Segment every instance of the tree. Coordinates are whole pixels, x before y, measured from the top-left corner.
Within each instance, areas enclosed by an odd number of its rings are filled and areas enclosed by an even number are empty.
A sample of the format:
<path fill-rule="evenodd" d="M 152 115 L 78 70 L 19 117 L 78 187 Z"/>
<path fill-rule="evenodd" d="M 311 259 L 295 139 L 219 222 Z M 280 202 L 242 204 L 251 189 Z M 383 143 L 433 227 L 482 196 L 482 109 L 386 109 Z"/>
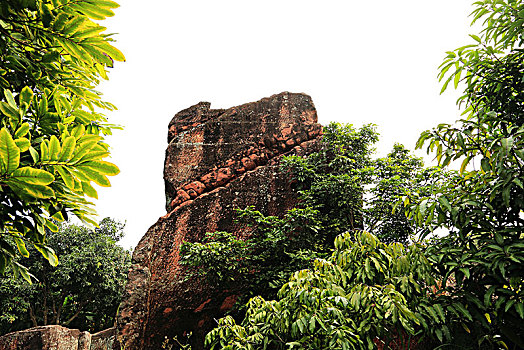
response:
<path fill-rule="evenodd" d="M 365 199 L 366 205 L 364 218 L 366 229 L 374 234 L 382 241 L 387 243 L 394 242 L 407 243 L 409 238 L 413 235 L 417 233 L 416 226 L 411 224 L 405 215 L 403 210 L 396 210 L 394 204 L 408 191 L 420 186 L 424 178 L 419 175 L 423 172 L 423 163 L 421 159 L 413 156 L 403 145 L 395 144 L 393 150 L 385 157 L 374 160 L 374 175 L 371 188 L 368 193 L 369 198 Z"/>
<path fill-rule="evenodd" d="M 5 0 L 0 3 L 0 274 L 10 265 L 14 274 L 21 274 L 27 281 L 31 280 L 29 273 L 17 260 L 15 256 L 28 256 L 27 244 L 34 247 L 54 266 L 58 262 L 55 253 L 46 244 L 46 229 L 56 232 L 58 228 L 56 224 L 74 215 L 84 222 L 94 223 L 92 204 L 84 196 L 97 198 L 97 193 L 90 182 L 103 186 L 110 186 L 107 176 L 120 172 L 115 165 L 104 160 L 109 154 L 104 138 L 116 126 L 109 124 L 100 110 L 113 110 L 114 106 L 100 99 L 101 94 L 94 89 L 101 79 L 107 79 L 107 67 L 112 67 L 113 60 L 123 61 L 125 56 L 111 44 L 111 35 L 103 33 L 106 28 L 94 22 L 113 15 L 112 9 L 119 6 L 114 2 L 105 0 Z"/>
<path fill-rule="evenodd" d="M 335 239 L 335 249 L 332 256 L 326 260 L 317 258 L 312 268 L 295 272 L 278 293 L 278 299 L 267 301 L 261 297 L 252 298 L 248 303 L 245 317 L 239 325 L 230 315 L 220 319 L 217 327 L 206 336 L 206 344 L 212 349 L 305 349 L 371 349 L 381 343 L 387 347 L 402 348 L 417 342 L 411 339 L 422 322 L 428 324 L 432 314 L 437 315 L 440 310 L 422 306 L 427 294 L 425 286 L 434 284 L 429 262 L 424 256 L 422 247 L 416 244 L 406 247 L 398 243 L 384 244 L 371 234 L 364 232 L 352 233 L 346 232 Z"/>
<path fill-rule="evenodd" d="M 524 68 L 522 47 L 524 35 L 524 4 L 518 0 L 476 1 L 472 23 L 484 19 L 481 35 L 470 35 L 475 42 L 448 53 L 441 67 L 440 79 L 446 78 L 442 92 L 452 80 L 456 89 L 461 81 L 465 84 L 465 92 L 457 102 L 464 107 L 464 119 L 459 119 L 455 125 L 441 124 L 433 130 L 424 132 L 417 143 L 418 148 L 428 143 L 428 153 L 433 151 L 440 166 L 445 167 L 452 162 L 461 162 L 460 170 L 452 175 L 448 184 L 433 189 L 429 195 L 414 194 L 406 198 L 409 212 L 418 225 L 427 227 L 429 232 L 439 227 L 448 227 L 451 233 L 428 248 L 429 258 L 433 261 L 435 269 L 442 278 L 441 300 L 448 305 L 449 322 L 458 338 L 464 332 L 467 346 L 471 346 L 472 340 L 497 348 L 524 348 L 524 216 L 524 125 Z"/>
<path fill-rule="evenodd" d="M 0 277 L 0 334 L 40 325 L 57 324 L 89 331 L 98 331 L 112 326 L 127 277 L 127 271 L 130 265 L 130 252 L 116 244 L 123 236 L 123 224 L 106 217 L 100 223 L 98 228 L 93 230 L 83 226 L 68 224 L 61 225 L 59 231 L 48 235 L 48 244 L 61 258 L 59 267 L 50 266 L 39 254 L 33 254 L 24 261 L 36 278 L 35 283 L 31 284 L 12 276 Z"/>
<path fill-rule="evenodd" d="M 362 226 L 363 185 L 371 179 L 371 146 L 377 139 L 377 135 L 372 125 L 367 125 L 358 130 L 349 125 L 332 123 L 324 129 L 324 133 L 321 150 L 306 157 L 291 156 L 284 158 L 280 170 L 288 172 L 299 193 L 301 203 L 298 208 L 291 209 L 282 217 L 266 216 L 251 207 L 239 210 L 239 220 L 253 228 L 252 233 L 245 239 L 240 239 L 227 232 L 208 233 L 201 243 L 184 242 L 181 249 L 181 262 L 190 268 L 189 278 L 196 277 L 204 279 L 209 283 L 228 290 L 242 290 L 243 297 L 238 304 L 245 302 L 252 295 L 261 295 L 265 298 L 274 298 L 278 290 L 294 271 L 309 267 L 316 258 L 327 258 L 332 252 L 334 238 L 336 234 Z"/>

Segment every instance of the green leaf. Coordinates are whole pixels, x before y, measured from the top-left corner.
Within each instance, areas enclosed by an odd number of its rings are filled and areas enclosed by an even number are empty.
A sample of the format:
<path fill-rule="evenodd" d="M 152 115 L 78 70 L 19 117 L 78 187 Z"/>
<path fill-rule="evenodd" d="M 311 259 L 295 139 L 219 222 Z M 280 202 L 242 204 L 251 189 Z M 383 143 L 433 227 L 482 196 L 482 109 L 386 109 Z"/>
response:
<path fill-rule="evenodd" d="M 42 244 L 35 244 L 35 248 L 43 255 L 45 259 L 47 259 L 50 264 L 50 265 L 54 267 L 58 265 L 58 258 L 55 253 L 53 249 L 49 247 Z"/>
<path fill-rule="evenodd" d="M 469 156 L 465 158 L 462 163 L 460 168 L 459 173 L 462 175 L 464 172 L 471 159 L 471 156 Z"/>
<path fill-rule="evenodd" d="M 28 123 L 26 122 L 25 122 L 17 129 L 14 135 L 16 139 L 17 138 L 24 137 L 29 131 L 30 127 Z"/>
<path fill-rule="evenodd" d="M 33 91 L 27 86 L 25 86 L 20 93 L 19 98 L 21 104 L 23 103 L 27 105 L 28 106 L 30 105 L 33 95 Z"/>
<path fill-rule="evenodd" d="M 18 168 L 20 160 L 20 150 L 12 138 L 10 134 L 5 127 L 0 130 L 0 174 L 8 175 Z"/>
<path fill-rule="evenodd" d="M 28 256 L 29 258 L 29 253 L 26 247 L 24 241 L 20 238 L 21 237 L 13 236 L 13 238 L 15 241 L 19 251 L 22 256 L 27 258 Z"/>
<path fill-rule="evenodd" d="M 11 91 L 7 89 L 4 89 L 4 93 L 6 100 L 10 107 L 11 107 L 16 110 L 18 109 L 18 107 L 14 99 L 13 95 Z"/>
<path fill-rule="evenodd" d="M 60 162 L 66 162 L 71 159 L 71 157 L 75 149 L 76 145 L 76 138 L 73 136 L 68 136 L 64 141 L 62 146 L 62 150 L 59 159 Z"/>
<path fill-rule="evenodd" d="M 487 173 L 491 171 L 491 168 L 490 163 L 488 158 L 483 158 L 481 161 L 481 167 L 484 172 Z"/>
<path fill-rule="evenodd" d="M 520 302 L 515 304 L 515 308 L 521 319 L 524 319 L 524 303 Z"/>
<path fill-rule="evenodd" d="M 456 90 L 460 81 L 461 75 L 461 73 L 463 68 L 461 66 L 460 69 L 459 67 L 455 73 L 454 80 L 454 87 Z"/>
<path fill-rule="evenodd" d="M 445 196 L 441 196 L 439 197 L 438 198 L 438 202 L 445 208 L 449 211 L 451 211 L 451 206 L 448 200 Z"/>
<path fill-rule="evenodd" d="M 30 141 L 27 138 L 23 137 L 22 138 L 18 138 L 14 140 L 15 143 L 19 149 L 21 153 L 25 152 L 29 149 L 30 145 Z"/>
<path fill-rule="evenodd" d="M 471 37 L 476 41 L 479 43 L 481 43 L 481 41 L 480 37 L 479 37 L 476 35 L 471 35 L 470 33 L 470 37 Z"/>
<path fill-rule="evenodd" d="M 15 170 L 12 174 L 12 178 L 24 183 L 28 184 L 39 185 L 47 185 L 53 182 L 55 179 L 53 175 L 47 171 L 25 166 L 27 167 L 22 167 Z"/>
<path fill-rule="evenodd" d="M 55 161 L 59 161 L 58 160 L 60 156 L 61 148 L 60 143 L 56 136 L 52 135 L 49 144 L 49 159 L 51 162 Z"/>

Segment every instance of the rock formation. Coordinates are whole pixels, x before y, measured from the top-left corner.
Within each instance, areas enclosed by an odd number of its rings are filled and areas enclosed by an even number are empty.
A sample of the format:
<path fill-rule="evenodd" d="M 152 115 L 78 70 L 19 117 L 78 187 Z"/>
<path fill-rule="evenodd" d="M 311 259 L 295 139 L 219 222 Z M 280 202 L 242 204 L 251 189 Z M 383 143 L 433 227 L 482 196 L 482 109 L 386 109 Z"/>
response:
<path fill-rule="evenodd" d="M 179 249 L 182 241 L 200 241 L 205 233 L 219 230 L 232 232 L 239 237 L 247 237 L 250 230 L 234 221 L 236 208 L 244 208 L 252 205 L 264 214 L 280 216 L 297 204 L 297 196 L 291 189 L 286 174 L 279 171 L 279 163 L 283 156 L 292 154 L 305 155 L 318 148 L 321 130 L 313 103 L 310 96 L 286 92 L 255 102 L 223 110 L 210 110 L 210 103 L 202 102 L 176 114 L 169 126 L 164 175 L 168 213 L 157 221 L 147 232 L 134 251 L 133 262 L 118 319 L 119 338 L 125 349 L 158 349 L 166 337 L 171 338 L 189 331 L 193 332 L 193 350 L 202 348 L 203 335 L 215 325 L 214 319 L 234 304 L 239 291 L 226 291 L 193 279 L 185 280 L 185 269 L 179 263 Z"/>
<path fill-rule="evenodd" d="M 115 350 L 120 349 L 116 342 L 114 327 L 92 335 L 88 332 L 83 332 L 76 329 L 70 329 L 57 325 L 46 326 L 36 327 L 21 331 L 9 333 L 0 337 L 0 350 Z"/>

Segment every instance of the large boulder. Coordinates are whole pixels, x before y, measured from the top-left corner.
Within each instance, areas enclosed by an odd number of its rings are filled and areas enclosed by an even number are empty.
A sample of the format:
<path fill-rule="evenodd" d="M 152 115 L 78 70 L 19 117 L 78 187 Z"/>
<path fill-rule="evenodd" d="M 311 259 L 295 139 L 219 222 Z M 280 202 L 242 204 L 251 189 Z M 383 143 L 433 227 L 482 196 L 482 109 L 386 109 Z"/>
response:
<path fill-rule="evenodd" d="M 203 281 L 186 278 L 186 271 L 179 263 L 180 244 L 185 241 L 200 241 L 206 232 L 227 231 L 246 238 L 250 233 L 249 228 L 235 222 L 235 209 L 253 206 L 264 214 L 280 216 L 297 204 L 297 195 L 292 189 L 285 173 L 279 171 L 279 163 L 284 155 L 304 155 L 318 149 L 322 128 L 317 122 L 316 111 L 310 96 L 285 92 L 259 101 L 223 110 L 210 110 L 210 103 L 202 102 L 178 113 L 169 124 L 168 141 L 164 171 L 167 214 L 159 219 L 146 233 L 134 251 L 126 289 L 118 318 L 118 338 L 125 349 L 158 349 L 166 338 L 193 333 L 193 350 L 202 349 L 204 334 L 214 326 L 214 319 L 232 306 L 241 290 L 222 290 Z"/>

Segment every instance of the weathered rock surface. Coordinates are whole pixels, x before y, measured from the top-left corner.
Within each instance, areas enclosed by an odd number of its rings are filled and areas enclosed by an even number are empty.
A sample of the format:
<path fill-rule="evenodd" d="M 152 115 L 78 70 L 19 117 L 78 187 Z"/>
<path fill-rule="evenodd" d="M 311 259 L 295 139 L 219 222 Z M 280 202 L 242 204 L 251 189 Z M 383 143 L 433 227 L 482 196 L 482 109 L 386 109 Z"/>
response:
<path fill-rule="evenodd" d="M 115 342 L 115 327 L 92 335 L 88 332 L 83 332 L 77 329 L 70 329 L 57 325 L 46 326 L 36 327 L 21 331 L 9 333 L 0 337 L 0 350 L 113 350 L 120 349 Z"/>
<path fill-rule="evenodd" d="M 296 194 L 292 191 L 285 174 L 279 171 L 279 163 L 284 154 L 305 155 L 318 148 L 321 129 L 311 97 L 303 94 L 282 93 L 259 101 L 223 110 L 210 110 L 210 103 L 202 102 L 176 114 L 169 126 L 164 175 L 168 213 L 157 221 L 147 232 L 134 251 L 133 262 L 118 319 L 118 337 L 125 349 L 158 349 L 166 337 L 171 338 L 192 330 L 194 337 L 193 349 L 201 349 L 203 336 L 214 324 L 214 319 L 234 304 L 239 291 L 223 291 L 202 281 L 185 280 L 185 270 L 179 263 L 179 249 L 182 241 L 200 241 L 205 233 L 220 230 L 232 232 L 241 237 L 249 236 L 249 230 L 234 221 L 234 209 L 253 205 L 266 215 L 282 215 L 297 204 Z"/>

